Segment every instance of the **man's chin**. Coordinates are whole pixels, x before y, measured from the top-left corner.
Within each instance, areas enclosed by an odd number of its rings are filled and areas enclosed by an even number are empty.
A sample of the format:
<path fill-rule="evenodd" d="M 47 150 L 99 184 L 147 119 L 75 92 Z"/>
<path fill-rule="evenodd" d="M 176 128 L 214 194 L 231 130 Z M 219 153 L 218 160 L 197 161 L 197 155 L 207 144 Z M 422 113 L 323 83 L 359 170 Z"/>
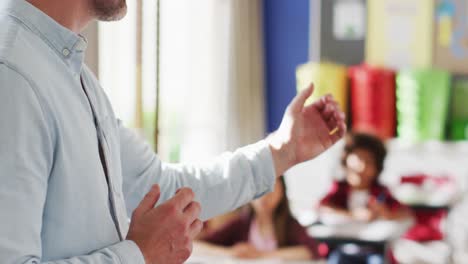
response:
<path fill-rule="evenodd" d="M 115 14 L 109 15 L 103 15 L 97 16 L 97 20 L 105 22 L 116 21 L 118 21 L 122 19 L 126 16 L 127 12 L 127 8 L 125 7 L 123 10 L 119 10 L 119 12 Z"/>
<path fill-rule="evenodd" d="M 120 6 L 117 7 L 113 9 L 99 8 L 96 11 L 96 19 L 100 21 L 117 21 L 122 19 L 126 16 L 127 12 L 127 8 L 126 1 L 122 1 Z"/>

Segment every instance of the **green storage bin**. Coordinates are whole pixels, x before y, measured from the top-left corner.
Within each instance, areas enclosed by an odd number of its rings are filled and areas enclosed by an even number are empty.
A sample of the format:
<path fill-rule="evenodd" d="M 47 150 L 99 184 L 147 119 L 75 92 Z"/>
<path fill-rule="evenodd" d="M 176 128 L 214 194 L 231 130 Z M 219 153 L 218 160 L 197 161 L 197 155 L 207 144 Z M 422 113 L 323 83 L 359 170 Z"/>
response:
<path fill-rule="evenodd" d="M 452 140 L 467 140 L 468 138 L 468 120 L 463 120 L 465 121 L 459 120 L 454 120 L 449 123 L 450 138 Z"/>
<path fill-rule="evenodd" d="M 406 70 L 399 73 L 397 79 L 397 108 L 398 124 L 397 126 L 398 136 L 404 139 L 412 141 L 437 140 L 441 140 L 445 139 L 445 127 L 446 127 L 450 93 L 450 85 L 451 77 L 449 73 L 445 71 L 431 69 L 429 70 Z"/>
<path fill-rule="evenodd" d="M 468 120 L 468 80 L 458 80 L 454 82 L 452 93 L 451 110 L 451 120 L 457 120 L 462 123 L 464 120 Z"/>

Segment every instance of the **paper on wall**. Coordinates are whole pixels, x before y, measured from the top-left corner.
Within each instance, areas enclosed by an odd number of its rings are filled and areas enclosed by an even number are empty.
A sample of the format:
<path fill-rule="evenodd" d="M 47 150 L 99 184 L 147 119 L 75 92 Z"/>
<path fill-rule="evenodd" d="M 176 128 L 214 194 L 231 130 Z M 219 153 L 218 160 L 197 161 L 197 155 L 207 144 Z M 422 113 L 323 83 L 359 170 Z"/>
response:
<path fill-rule="evenodd" d="M 395 68 L 416 67 L 428 67 L 432 64 L 433 32 L 432 20 L 434 9 L 434 2 L 425 0 L 375 0 L 368 2 L 369 13 L 368 34 L 366 52 L 366 59 L 370 64 Z"/>
<path fill-rule="evenodd" d="M 364 40 L 366 33 L 366 16 L 367 18 L 365 3 L 361 0 L 339 0 L 335 2 L 333 14 L 333 29 L 334 37 L 338 40 Z"/>

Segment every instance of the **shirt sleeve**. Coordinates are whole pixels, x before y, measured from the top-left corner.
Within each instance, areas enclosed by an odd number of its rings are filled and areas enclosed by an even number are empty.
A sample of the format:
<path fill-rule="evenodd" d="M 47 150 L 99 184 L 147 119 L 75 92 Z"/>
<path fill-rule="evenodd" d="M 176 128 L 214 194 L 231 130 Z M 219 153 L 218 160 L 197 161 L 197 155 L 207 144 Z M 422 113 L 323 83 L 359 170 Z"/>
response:
<path fill-rule="evenodd" d="M 396 211 L 405 209 L 406 207 L 402 204 L 396 199 L 395 199 L 388 188 L 384 187 L 383 190 L 383 191 L 385 195 L 385 205 L 391 210 L 395 212 Z"/>
<path fill-rule="evenodd" d="M 272 191 L 275 181 L 275 174 L 271 152 L 266 142 L 262 141 L 237 150 L 232 153 L 226 153 L 207 164 L 191 165 L 169 164 L 162 162 L 146 143 L 142 142 L 134 133 L 120 124 L 120 134 L 123 181 L 123 188 L 129 216 L 153 184 L 159 184 L 161 188 L 161 197 L 158 203 L 162 203 L 173 196 L 177 189 L 184 187 L 190 187 L 196 194 L 196 200 L 200 202 L 202 208 L 200 217 L 203 221 L 220 214 L 233 210 L 266 193 Z"/>
<path fill-rule="evenodd" d="M 340 185 L 339 182 L 334 181 L 331 186 L 327 194 L 320 200 L 319 205 L 320 206 L 334 206 L 343 207 L 342 201 L 343 199 L 343 191 L 341 187 L 340 189 Z"/>
<path fill-rule="evenodd" d="M 48 184 L 48 178 L 53 167 L 54 149 L 54 135 L 48 124 L 44 108 L 35 92 L 34 86 L 22 75 L 0 61 L 0 120 L 1 124 L 0 135 L 0 213 L 0 262 L 7 264 L 19 263 L 34 264 L 42 263 L 55 264 L 144 264 L 144 259 L 136 244 L 130 241 L 125 241 L 94 252 L 90 252 L 89 255 L 47 262 L 41 262 L 41 231 L 44 206 L 46 199 Z"/>

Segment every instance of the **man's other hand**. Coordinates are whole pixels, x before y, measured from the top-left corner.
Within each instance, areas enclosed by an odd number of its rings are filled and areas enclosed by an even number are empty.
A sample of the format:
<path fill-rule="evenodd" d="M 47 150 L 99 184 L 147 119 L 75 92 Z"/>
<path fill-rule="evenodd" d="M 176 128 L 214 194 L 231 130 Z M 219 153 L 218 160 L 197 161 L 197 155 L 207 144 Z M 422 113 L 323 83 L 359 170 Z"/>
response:
<path fill-rule="evenodd" d="M 180 264 L 187 260 L 191 254 L 192 250 L 192 242 L 194 238 L 202 229 L 202 222 L 198 219 L 201 209 L 200 204 L 194 201 L 194 194 L 192 190 L 188 188 L 183 188 L 178 191 L 173 198 L 158 206 L 154 207 L 160 196 L 160 189 L 158 185 L 154 185 L 138 206 L 133 213 L 129 231 L 127 236 L 127 240 L 131 240 L 135 242 L 142 252 L 147 264 L 165 263 L 170 264 Z"/>

